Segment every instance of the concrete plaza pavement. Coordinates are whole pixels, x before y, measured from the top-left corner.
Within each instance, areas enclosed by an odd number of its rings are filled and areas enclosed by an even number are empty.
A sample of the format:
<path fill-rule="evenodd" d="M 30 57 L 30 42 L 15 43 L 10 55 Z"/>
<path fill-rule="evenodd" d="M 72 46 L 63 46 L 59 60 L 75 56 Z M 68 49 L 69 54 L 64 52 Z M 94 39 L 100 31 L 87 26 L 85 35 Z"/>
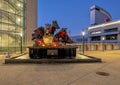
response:
<path fill-rule="evenodd" d="M 1 64 L 0 67 L 0 85 L 107 85 L 105 84 L 112 85 L 120 85 L 120 50 L 114 50 L 112 51 L 88 51 L 84 53 L 87 55 L 94 56 L 102 59 L 104 61 L 101 63 L 77 63 L 53 64 L 24 64 Z M 108 74 L 109 75 L 100 75 L 96 73 L 100 73 L 101 72 Z M 1 60 L 3 60 L 2 58 Z"/>

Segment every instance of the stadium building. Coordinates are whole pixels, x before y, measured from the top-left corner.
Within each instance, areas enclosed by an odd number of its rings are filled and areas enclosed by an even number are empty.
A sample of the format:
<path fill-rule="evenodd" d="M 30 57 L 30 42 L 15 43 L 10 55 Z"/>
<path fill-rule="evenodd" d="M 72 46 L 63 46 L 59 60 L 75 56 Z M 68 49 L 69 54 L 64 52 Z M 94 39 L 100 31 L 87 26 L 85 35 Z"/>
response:
<path fill-rule="evenodd" d="M 111 15 L 107 12 L 107 11 L 100 7 L 95 5 L 93 5 L 92 7 L 91 5 L 90 12 L 90 24 L 92 25 L 96 25 L 100 24 L 111 21 L 112 19 Z"/>
<path fill-rule="evenodd" d="M 120 20 L 116 21 L 115 21 L 104 23 L 102 24 L 89 27 L 88 26 L 89 37 L 88 41 L 92 43 L 95 43 L 93 42 L 97 43 L 101 42 L 108 43 L 120 43 Z"/>
<path fill-rule="evenodd" d="M 92 26 L 88 27 L 88 31 L 89 37 L 88 42 L 94 43 L 98 43 L 102 42 L 107 43 L 119 43 L 120 41 L 120 20 L 114 21 L 110 21 L 112 20 L 111 16 L 107 11 L 102 8 L 99 7 L 95 5 L 91 7 L 90 10 L 90 15 L 91 25 Z"/>

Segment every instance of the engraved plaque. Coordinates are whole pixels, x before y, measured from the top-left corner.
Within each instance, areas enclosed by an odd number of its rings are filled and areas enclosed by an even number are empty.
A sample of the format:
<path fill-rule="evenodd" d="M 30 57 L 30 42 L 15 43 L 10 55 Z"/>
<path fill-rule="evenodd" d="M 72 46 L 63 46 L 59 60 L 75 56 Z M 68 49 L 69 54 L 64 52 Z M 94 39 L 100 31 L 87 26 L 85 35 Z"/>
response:
<path fill-rule="evenodd" d="M 58 50 L 56 49 L 51 49 L 47 50 L 47 55 L 58 55 Z"/>

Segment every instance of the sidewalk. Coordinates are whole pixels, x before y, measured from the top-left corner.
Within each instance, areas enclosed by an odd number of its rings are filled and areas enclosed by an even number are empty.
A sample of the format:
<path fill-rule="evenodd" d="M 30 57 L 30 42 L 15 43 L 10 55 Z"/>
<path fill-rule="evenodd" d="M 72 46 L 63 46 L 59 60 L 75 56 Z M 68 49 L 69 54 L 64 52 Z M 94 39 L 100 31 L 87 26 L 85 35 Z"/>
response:
<path fill-rule="evenodd" d="M 115 59 L 120 57 L 120 50 L 108 50 L 106 51 L 85 51 L 85 55 L 94 56 L 98 58 L 101 58 L 103 62 L 110 62 L 114 60 L 117 60 Z"/>
<path fill-rule="evenodd" d="M 83 63 L 85 64 L 78 63 L 58 64 L 9 64 L 1 65 L 0 68 L 0 83 L 3 85 L 107 85 L 120 85 L 120 50 L 115 50 L 111 51 L 88 51 L 86 52 L 85 50 L 85 54 L 92 56 L 93 56 L 104 59 L 102 63 Z"/>
<path fill-rule="evenodd" d="M 0 64 L 3 64 L 5 61 L 5 59 L 11 59 L 21 56 L 25 54 L 27 54 L 27 52 L 23 52 L 22 54 L 19 52 L 15 52 L 11 53 L 10 54 L 8 53 L 0 54 Z"/>

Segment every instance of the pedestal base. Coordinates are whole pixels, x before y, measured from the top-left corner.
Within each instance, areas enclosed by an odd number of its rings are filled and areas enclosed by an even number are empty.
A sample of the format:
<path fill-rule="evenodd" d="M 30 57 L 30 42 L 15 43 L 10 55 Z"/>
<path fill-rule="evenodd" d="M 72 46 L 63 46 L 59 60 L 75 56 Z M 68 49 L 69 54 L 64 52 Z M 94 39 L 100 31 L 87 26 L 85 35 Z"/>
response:
<path fill-rule="evenodd" d="M 29 49 L 29 54 L 30 58 L 35 59 L 46 59 L 44 58 L 51 59 L 49 58 L 60 59 L 71 58 L 75 58 L 76 56 L 76 48 L 78 47 L 72 46 L 62 46 L 54 47 L 48 46 L 46 47 L 28 47 Z"/>

